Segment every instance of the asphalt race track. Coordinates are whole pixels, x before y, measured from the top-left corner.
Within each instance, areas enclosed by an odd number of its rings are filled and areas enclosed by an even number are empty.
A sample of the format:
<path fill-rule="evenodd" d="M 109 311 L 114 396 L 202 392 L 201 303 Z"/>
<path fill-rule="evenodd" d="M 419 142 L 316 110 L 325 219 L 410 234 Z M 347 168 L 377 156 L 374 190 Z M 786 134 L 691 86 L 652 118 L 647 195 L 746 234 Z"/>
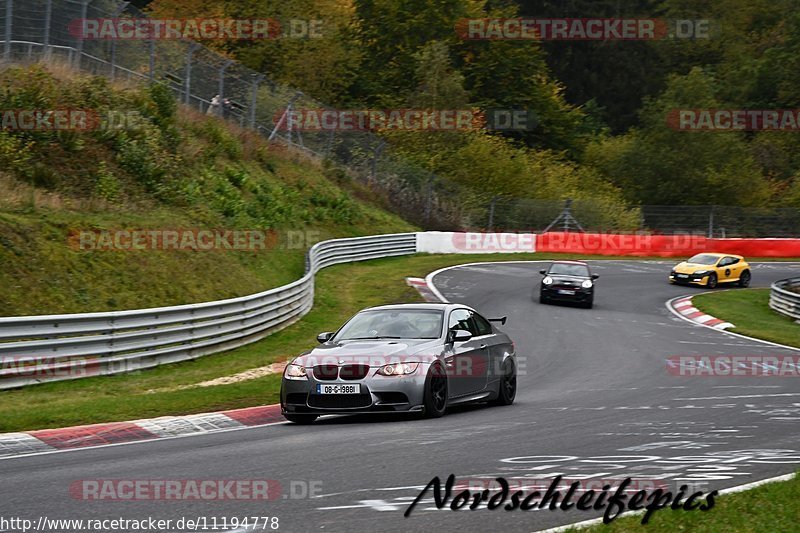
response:
<path fill-rule="evenodd" d="M 329 417 L 307 428 L 286 423 L 224 433 L 4 460 L 0 461 L 2 514 L 27 518 L 147 518 L 278 516 L 281 531 L 532 531 L 592 518 L 598 514 L 570 511 L 437 510 L 429 503 L 420 504 L 409 518 L 402 517 L 406 506 L 434 476 L 466 478 L 504 476 L 627 477 L 663 480 L 674 485 L 696 483 L 705 492 L 800 470 L 800 379 L 678 377 L 667 372 L 665 360 L 672 355 L 787 355 L 793 352 L 688 323 L 672 314 L 664 303 L 676 296 L 701 293 L 702 289 L 669 285 L 665 279 L 672 261 L 596 261 L 591 263 L 598 280 L 594 309 L 539 304 L 532 297 L 541 263 L 512 263 L 458 267 L 436 275 L 434 284 L 450 300 L 472 305 L 486 316 L 509 315 L 506 326 L 524 363 L 514 406 L 464 408 L 437 420 L 360 417 Z M 269 503 L 230 501 L 151 501 L 131 502 L 83 501 L 70 497 L 69 484 L 82 479 L 257 479 L 279 480 L 285 496 Z M 799 264 L 771 263 L 753 265 L 753 286 L 767 287 L 774 280 L 798 275 Z M 318 497 L 304 499 L 301 481 L 312 481 Z"/>

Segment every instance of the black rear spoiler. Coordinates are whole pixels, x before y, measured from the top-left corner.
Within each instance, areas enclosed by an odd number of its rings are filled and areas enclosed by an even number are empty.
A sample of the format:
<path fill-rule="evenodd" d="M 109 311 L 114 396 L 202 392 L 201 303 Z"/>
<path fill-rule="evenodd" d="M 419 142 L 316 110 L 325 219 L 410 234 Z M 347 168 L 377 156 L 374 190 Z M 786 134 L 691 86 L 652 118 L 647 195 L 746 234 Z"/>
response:
<path fill-rule="evenodd" d="M 503 317 L 495 318 L 488 318 L 487 320 L 491 322 L 499 322 L 502 324 L 500 325 L 505 325 L 507 318 L 507 316 L 501 316 Z"/>

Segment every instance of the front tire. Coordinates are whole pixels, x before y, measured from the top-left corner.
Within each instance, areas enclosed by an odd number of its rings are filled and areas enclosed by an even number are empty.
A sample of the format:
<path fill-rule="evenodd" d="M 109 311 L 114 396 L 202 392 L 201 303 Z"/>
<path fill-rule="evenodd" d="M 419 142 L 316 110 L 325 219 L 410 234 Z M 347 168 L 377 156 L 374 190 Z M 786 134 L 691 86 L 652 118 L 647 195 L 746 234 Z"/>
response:
<path fill-rule="evenodd" d="M 751 280 L 751 274 L 749 270 L 745 270 L 740 276 L 738 283 L 739 287 L 745 288 L 749 287 Z"/>
<path fill-rule="evenodd" d="M 716 273 L 712 273 L 711 275 L 710 273 L 707 283 L 707 288 L 712 289 L 716 288 L 718 283 L 718 279 Z"/>
<path fill-rule="evenodd" d="M 499 385 L 498 398 L 497 398 L 491 402 L 492 405 L 505 406 L 513 404 L 516 395 L 517 383 L 517 378 L 514 366 L 510 361 L 506 361 L 503 365 L 503 377 L 502 377 Z"/>
<path fill-rule="evenodd" d="M 319 416 L 315 414 L 291 414 L 285 413 L 283 416 L 291 422 L 302 425 L 308 425 L 313 423 Z"/>
<path fill-rule="evenodd" d="M 424 416 L 427 418 L 438 418 L 444 415 L 447 409 L 448 391 L 448 387 L 447 376 L 441 365 L 436 364 L 431 366 L 428 372 L 425 383 L 424 402 Z"/>
<path fill-rule="evenodd" d="M 548 304 L 549 302 L 549 298 L 540 293 L 539 298 L 539 303 L 542 304 Z"/>

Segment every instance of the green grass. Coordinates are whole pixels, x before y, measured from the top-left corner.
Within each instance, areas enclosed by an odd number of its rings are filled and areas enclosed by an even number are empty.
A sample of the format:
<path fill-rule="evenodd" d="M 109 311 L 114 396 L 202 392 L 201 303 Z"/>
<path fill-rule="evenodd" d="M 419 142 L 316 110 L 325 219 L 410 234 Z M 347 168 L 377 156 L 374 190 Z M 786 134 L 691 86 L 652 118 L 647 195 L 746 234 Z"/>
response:
<path fill-rule="evenodd" d="M 701 294 L 693 297 L 692 302 L 695 307 L 717 318 L 731 323 L 735 325 L 730 331 L 778 343 L 800 347 L 800 325 L 789 318 L 779 314 L 770 309 L 768 305 L 770 289 L 759 289 L 731 290 Z"/>
<path fill-rule="evenodd" d="M 3 415 L 0 419 L 0 431 L 14 431 L 202 412 L 272 403 L 278 400 L 279 376 L 271 376 L 233 384 L 180 390 L 171 389 L 237 373 L 290 358 L 313 346 L 317 332 L 336 329 L 355 312 L 366 306 L 419 300 L 417 292 L 405 285 L 404 278 L 408 276 L 423 276 L 442 267 L 479 261 L 537 260 L 552 258 L 576 258 L 580 256 L 569 254 L 521 254 L 435 255 L 422 254 L 408 257 L 383 259 L 330 267 L 318 273 L 315 306 L 301 321 L 260 341 L 229 352 L 207 356 L 190 362 L 178 363 L 135 373 L 45 384 L 14 390 L 0 392 Z"/>
<path fill-rule="evenodd" d="M 616 518 L 610 525 L 597 525 L 580 531 L 613 533 L 627 531 L 668 532 L 719 533 L 738 532 L 767 533 L 797 531 L 800 523 L 800 478 L 796 477 L 790 481 L 767 484 L 748 491 L 719 497 L 714 507 L 706 512 L 663 509 L 654 513 L 646 525 L 641 524 L 642 515 Z"/>

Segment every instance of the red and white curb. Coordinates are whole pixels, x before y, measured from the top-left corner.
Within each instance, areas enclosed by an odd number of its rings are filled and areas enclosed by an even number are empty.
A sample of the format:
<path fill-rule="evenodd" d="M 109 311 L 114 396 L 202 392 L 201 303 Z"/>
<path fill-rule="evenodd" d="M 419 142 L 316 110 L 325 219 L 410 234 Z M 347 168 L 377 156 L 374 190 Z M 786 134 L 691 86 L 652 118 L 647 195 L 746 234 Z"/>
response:
<path fill-rule="evenodd" d="M 702 312 L 692 305 L 692 297 L 688 296 L 671 301 L 671 308 L 685 318 L 695 323 L 722 330 L 733 327 L 734 325 Z"/>
<path fill-rule="evenodd" d="M 281 415 L 280 404 L 182 416 L 170 416 L 126 422 L 118 422 L 88 425 L 64 428 L 0 434 L 0 458 L 42 454 L 74 449 L 103 446 L 211 433 L 284 422 L 285 418 Z"/>
<path fill-rule="evenodd" d="M 415 288 L 420 294 L 426 302 L 440 303 L 444 301 L 436 293 L 431 287 L 426 279 L 411 277 L 407 277 L 406 280 L 407 285 Z"/>

